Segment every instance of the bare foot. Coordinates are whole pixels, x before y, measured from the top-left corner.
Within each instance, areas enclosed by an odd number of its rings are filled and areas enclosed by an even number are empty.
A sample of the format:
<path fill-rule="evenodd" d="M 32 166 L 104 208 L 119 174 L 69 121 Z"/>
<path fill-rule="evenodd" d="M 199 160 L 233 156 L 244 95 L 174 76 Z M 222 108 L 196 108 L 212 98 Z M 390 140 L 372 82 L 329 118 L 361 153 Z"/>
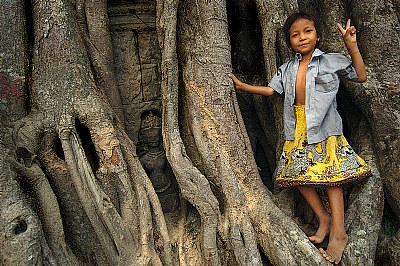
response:
<path fill-rule="evenodd" d="M 339 237 L 334 237 L 331 233 L 328 246 L 326 250 L 325 250 L 321 248 L 319 250 L 323 257 L 328 261 L 335 264 L 339 264 L 341 260 L 343 252 L 348 242 L 348 238 L 347 234 L 345 234 Z"/>
<path fill-rule="evenodd" d="M 314 243 L 317 244 L 318 244 L 322 243 L 325 237 L 329 234 L 330 230 L 331 223 L 331 219 L 329 215 L 327 215 L 322 219 L 320 221 L 319 226 L 315 234 L 314 235 L 309 237 L 309 240 Z"/>

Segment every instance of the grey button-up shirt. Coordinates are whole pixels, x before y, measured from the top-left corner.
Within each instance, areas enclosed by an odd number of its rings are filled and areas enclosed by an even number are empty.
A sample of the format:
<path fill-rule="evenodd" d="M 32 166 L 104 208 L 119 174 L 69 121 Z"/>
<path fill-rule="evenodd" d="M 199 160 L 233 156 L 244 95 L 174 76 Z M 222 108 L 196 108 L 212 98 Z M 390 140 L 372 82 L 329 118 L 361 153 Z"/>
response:
<path fill-rule="evenodd" d="M 336 96 L 339 86 L 341 78 L 357 81 L 358 77 L 351 60 L 341 54 L 335 53 L 325 53 L 318 49 L 314 51 L 306 73 L 306 93 L 305 106 L 308 143 L 318 143 L 333 135 L 341 135 L 343 132 L 342 120 L 337 110 Z M 286 140 L 294 140 L 295 122 L 294 107 L 296 78 L 301 58 L 301 54 L 296 54 L 295 58 L 292 59 L 280 66 L 277 72 L 268 85 L 280 94 L 284 93 L 285 97 L 284 102 L 284 135 Z"/>

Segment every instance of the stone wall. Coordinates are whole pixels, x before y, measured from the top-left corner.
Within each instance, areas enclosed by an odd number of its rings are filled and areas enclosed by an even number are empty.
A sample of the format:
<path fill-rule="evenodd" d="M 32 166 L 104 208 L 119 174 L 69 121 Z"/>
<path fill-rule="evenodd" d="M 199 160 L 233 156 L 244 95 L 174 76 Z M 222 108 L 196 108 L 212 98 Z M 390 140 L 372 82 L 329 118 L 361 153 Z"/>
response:
<path fill-rule="evenodd" d="M 116 75 L 124 109 L 127 132 L 136 145 L 138 141 L 138 132 L 140 128 L 140 119 L 143 113 L 151 109 L 160 116 L 161 104 L 160 79 L 161 81 L 160 68 L 161 54 L 158 44 L 155 26 L 155 1 L 133 1 L 129 2 L 119 1 L 110 2 L 109 9 L 109 15 L 116 67 Z"/>

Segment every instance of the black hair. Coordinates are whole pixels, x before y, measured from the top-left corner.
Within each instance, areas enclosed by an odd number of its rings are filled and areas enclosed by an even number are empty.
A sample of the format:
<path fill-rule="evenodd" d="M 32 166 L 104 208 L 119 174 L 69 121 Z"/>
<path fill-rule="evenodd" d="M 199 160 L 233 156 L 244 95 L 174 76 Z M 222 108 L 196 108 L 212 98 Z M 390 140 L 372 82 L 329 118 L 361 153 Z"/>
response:
<path fill-rule="evenodd" d="M 314 26 L 316 30 L 317 36 L 317 37 L 321 38 L 321 33 L 320 26 L 317 19 L 316 19 L 312 16 L 304 12 L 300 11 L 301 12 L 296 12 L 292 14 L 287 18 L 283 27 L 283 29 L 285 36 L 285 40 L 287 45 L 291 50 L 290 33 L 290 28 L 294 22 L 300 19 L 306 19 L 310 21 L 314 22 Z M 318 41 L 316 46 L 318 46 Z"/>

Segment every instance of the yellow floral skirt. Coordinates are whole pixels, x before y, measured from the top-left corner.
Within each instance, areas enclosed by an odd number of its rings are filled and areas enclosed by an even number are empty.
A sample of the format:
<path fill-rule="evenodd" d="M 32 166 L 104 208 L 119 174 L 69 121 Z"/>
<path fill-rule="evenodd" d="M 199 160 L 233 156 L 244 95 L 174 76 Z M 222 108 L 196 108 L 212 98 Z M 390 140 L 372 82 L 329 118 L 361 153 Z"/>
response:
<path fill-rule="evenodd" d="M 297 186 L 303 186 L 319 188 L 337 186 L 356 182 L 368 177 L 371 175 L 371 170 L 364 160 L 357 155 L 348 143 L 343 135 L 337 136 L 331 136 L 321 142 L 313 144 L 308 144 L 306 130 L 306 119 L 304 106 L 295 106 L 296 126 L 294 140 L 285 141 L 282 154 L 279 160 L 274 174 L 275 178 L 275 186 L 278 188 L 285 188 Z"/>

